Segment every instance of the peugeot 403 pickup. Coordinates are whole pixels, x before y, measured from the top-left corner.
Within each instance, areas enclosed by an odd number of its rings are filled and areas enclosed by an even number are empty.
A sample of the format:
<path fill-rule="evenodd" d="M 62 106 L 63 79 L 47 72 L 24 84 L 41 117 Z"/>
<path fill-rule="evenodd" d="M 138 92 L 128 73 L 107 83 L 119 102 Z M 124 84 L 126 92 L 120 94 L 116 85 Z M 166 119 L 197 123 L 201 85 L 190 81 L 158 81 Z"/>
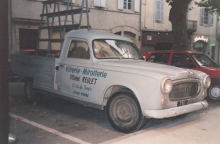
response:
<path fill-rule="evenodd" d="M 207 90 L 210 85 L 210 77 L 206 74 L 202 72 L 194 70 L 153 63 L 146 62 L 136 45 L 128 38 L 117 35 L 89 31 L 75 30 L 69 32 L 66 36 L 61 52 L 45 53 L 40 51 L 35 53 L 27 54 L 18 53 L 11 56 L 11 68 L 13 72 L 21 77 L 25 83 L 25 95 L 28 101 L 33 101 L 37 93 L 43 93 L 50 94 L 87 106 L 106 111 L 107 117 L 111 125 L 117 130 L 126 133 L 134 132 L 140 129 L 144 126 L 148 119 L 153 118 L 160 119 L 173 117 L 202 109 L 208 107 L 208 103 L 204 99 L 207 95 Z"/>

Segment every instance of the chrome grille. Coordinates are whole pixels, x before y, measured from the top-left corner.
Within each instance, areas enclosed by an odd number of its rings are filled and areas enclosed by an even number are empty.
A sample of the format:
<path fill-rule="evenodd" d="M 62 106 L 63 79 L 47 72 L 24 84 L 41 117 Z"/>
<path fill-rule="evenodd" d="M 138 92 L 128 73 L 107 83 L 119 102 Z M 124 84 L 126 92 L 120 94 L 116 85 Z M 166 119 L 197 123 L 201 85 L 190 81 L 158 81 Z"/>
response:
<path fill-rule="evenodd" d="M 173 85 L 173 88 L 169 95 L 170 101 L 177 101 L 184 100 L 192 98 L 195 98 L 197 95 L 199 91 L 199 83 L 197 82 L 186 82 L 182 83 L 178 83 Z"/>

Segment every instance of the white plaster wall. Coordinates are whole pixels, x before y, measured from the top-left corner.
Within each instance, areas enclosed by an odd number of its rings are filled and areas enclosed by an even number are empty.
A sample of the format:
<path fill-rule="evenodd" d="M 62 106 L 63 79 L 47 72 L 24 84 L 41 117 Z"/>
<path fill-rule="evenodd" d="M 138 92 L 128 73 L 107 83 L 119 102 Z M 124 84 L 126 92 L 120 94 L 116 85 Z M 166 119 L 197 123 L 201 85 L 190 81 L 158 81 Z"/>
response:
<path fill-rule="evenodd" d="M 155 8 L 156 10 L 155 0 L 142 0 L 142 27 L 143 29 L 156 30 L 160 30 L 164 31 L 166 30 L 171 31 L 172 26 L 169 20 L 169 11 L 171 7 L 164 1 L 164 21 L 159 23 L 155 21 Z"/>
<path fill-rule="evenodd" d="M 139 42 L 140 43 L 138 39 L 140 35 L 140 29 L 139 25 L 140 21 L 140 13 L 132 10 L 119 10 L 118 7 L 118 0 L 106 0 L 106 4 L 104 8 L 98 7 L 94 7 L 94 0 L 88 0 L 88 5 L 90 9 L 89 17 L 90 25 L 92 26 L 92 30 L 96 30 L 114 33 L 117 32 L 122 31 L 122 36 L 124 33 L 124 31 L 128 31 L 134 34 L 135 34 L 134 42 L 139 46 Z M 42 9 L 43 7 L 42 2 L 35 0 L 12 0 L 12 20 L 13 18 L 24 19 L 40 19 L 40 14 L 42 13 Z M 32 25 L 27 23 L 22 26 L 15 23 L 13 23 L 13 38 L 14 44 L 13 49 L 18 50 L 19 42 L 18 32 L 19 28 L 30 28 L 31 26 Z M 82 5 L 82 0 L 75 0 L 75 2 L 74 6 L 79 7 Z M 82 25 L 86 25 L 86 15 L 83 15 Z M 66 9 L 66 5 L 61 5 L 61 10 L 65 10 Z M 79 19 L 79 15 L 77 16 L 76 14 L 75 19 L 77 24 L 77 19 Z M 48 10 L 51 12 L 53 11 L 53 6 Z M 69 16 L 67 20 L 71 20 Z M 58 20 L 59 19 L 54 20 L 57 22 Z"/>
<path fill-rule="evenodd" d="M 42 11 L 42 4 L 41 2 L 25 0 L 11 0 L 12 12 L 12 17 L 14 18 L 18 18 L 35 19 L 40 19 L 40 15 Z"/>
<path fill-rule="evenodd" d="M 141 26 L 142 30 L 151 30 L 158 31 L 162 30 L 163 31 L 167 30 L 170 31 L 172 30 L 172 26 L 170 21 L 169 20 L 169 12 L 171 7 L 163 0 L 164 2 L 164 21 L 160 23 L 154 21 L 155 13 L 155 0 L 142 0 L 142 5 L 141 22 Z M 189 8 L 193 7 L 193 8 L 188 14 L 188 20 L 193 20 L 197 21 L 197 31 L 192 34 L 191 39 L 191 44 L 190 42 L 191 49 L 192 49 L 194 38 L 200 36 L 204 36 L 209 39 L 206 51 L 208 52 L 206 53 L 211 52 L 211 48 L 210 44 L 213 43 L 217 44 L 216 45 L 215 52 L 215 61 L 218 61 L 220 58 L 218 58 L 219 54 L 218 48 L 219 46 L 218 42 L 216 39 L 216 35 L 217 17 L 218 16 L 214 15 L 214 22 L 213 26 L 204 26 L 200 25 L 200 7 L 196 6 L 194 3 L 194 1 L 192 1 L 189 6 Z"/>

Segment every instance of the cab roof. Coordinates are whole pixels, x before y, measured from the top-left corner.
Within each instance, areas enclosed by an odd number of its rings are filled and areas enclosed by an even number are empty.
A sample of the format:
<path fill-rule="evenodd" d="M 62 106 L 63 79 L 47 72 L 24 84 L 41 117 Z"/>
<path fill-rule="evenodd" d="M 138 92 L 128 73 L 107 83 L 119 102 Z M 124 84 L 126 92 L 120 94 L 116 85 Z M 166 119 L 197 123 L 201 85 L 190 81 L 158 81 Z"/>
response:
<path fill-rule="evenodd" d="M 129 38 L 122 36 L 114 34 L 101 32 L 92 31 L 84 30 L 74 30 L 70 31 L 67 35 L 67 37 L 73 37 L 85 39 L 91 40 L 91 41 L 95 39 L 115 39 L 127 41 L 132 42 Z"/>

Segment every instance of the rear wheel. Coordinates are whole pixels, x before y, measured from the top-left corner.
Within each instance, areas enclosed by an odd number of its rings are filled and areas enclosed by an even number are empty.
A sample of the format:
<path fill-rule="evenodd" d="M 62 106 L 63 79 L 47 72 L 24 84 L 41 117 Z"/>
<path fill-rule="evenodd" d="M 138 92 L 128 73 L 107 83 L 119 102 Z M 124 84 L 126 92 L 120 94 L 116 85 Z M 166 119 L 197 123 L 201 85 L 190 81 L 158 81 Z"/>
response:
<path fill-rule="evenodd" d="M 34 88 L 33 87 L 33 80 L 31 79 L 29 79 L 25 81 L 25 85 L 24 90 L 25 97 L 28 102 L 32 103 L 36 102 L 34 103 L 38 103 L 42 100 L 42 96 L 41 96 L 35 92 Z"/>
<path fill-rule="evenodd" d="M 106 111 L 108 119 L 113 128 L 121 132 L 128 133 L 136 131 L 142 128 L 145 124 L 147 120 L 144 118 L 140 108 L 139 104 L 137 100 L 132 92 L 127 90 L 123 90 L 116 93 L 111 97 L 107 105 Z"/>
<path fill-rule="evenodd" d="M 24 91 L 25 97 L 28 102 L 33 102 L 34 98 L 34 93 L 33 84 L 33 80 L 26 80 L 25 83 L 25 87 Z"/>

